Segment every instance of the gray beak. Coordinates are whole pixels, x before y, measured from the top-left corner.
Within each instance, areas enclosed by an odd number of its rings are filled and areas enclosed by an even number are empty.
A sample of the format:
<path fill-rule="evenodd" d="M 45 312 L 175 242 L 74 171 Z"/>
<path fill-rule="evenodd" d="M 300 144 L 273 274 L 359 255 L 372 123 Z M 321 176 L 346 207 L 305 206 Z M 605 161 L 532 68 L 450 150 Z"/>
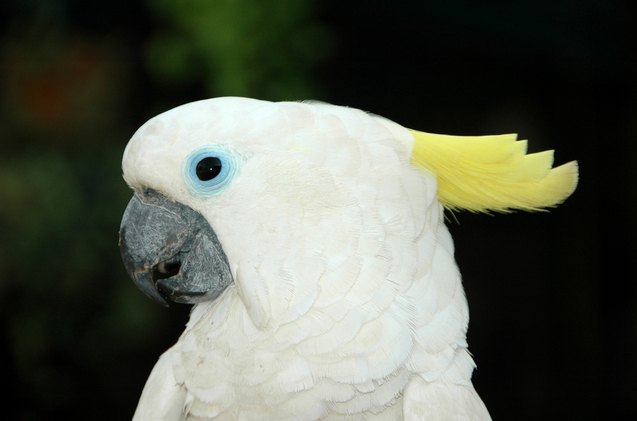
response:
<path fill-rule="evenodd" d="M 203 216 L 191 208 L 179 203 L 171 201 L 161 194 L 152 190 L 146 190 L 142 193 L 135 193 L 125 210 L 121 224 L 119 244 L 122 258 L 127 271 L 137 286 L 148 296 L 159 303 L 168 306 L 168 301 L 191 304 L 213 300 L 218 297 L 232 281 L 232 277 L 227 258 L 215 233 Z"/>

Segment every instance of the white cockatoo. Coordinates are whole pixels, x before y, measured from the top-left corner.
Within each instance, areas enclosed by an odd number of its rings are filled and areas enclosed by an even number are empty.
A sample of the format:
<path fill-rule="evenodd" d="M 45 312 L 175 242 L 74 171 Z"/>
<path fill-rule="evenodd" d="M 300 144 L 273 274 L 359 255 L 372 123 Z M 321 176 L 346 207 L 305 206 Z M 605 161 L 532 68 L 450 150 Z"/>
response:
<path fill-rule="evenodd" d="M 410 130 L 386 119 L 355 109 L 314 102 L 270 102 L 229 96 L 179 106 L 147 121 L 132 137 L 123 155 L 123 175 L 134 194 L 123 216 L 119 244 L 127 270 L 141 290 L 160 303 L 175 302 L 195 304 L 184 332 L 176 343 L 160 357 L 143 390 L 134 420 L 316 420 L 320 419 L 411 420 L 487 420 L 490 415 L 470 382 L 474 364 L 467 347 L 468 308 L 454 254 L 452 239 L 444 223 L 443 208 L 482 211 L 536 210 L 560 203 L 574 191 L 577 181 L 576 161 L 552 169 L 552 151 L 526 155 L 526 143 L 511 135 L 470 137 L 438 135 Z"/>

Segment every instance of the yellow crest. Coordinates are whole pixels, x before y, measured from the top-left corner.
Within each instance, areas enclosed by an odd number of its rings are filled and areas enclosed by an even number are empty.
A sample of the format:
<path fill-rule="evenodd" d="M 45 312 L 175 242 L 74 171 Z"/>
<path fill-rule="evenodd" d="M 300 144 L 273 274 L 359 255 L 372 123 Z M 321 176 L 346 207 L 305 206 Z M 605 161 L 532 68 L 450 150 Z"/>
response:
<path fill-rule="evenodd" d="M 575 160 L 553 168 L 553 150 L 526 155 L 527 145 L 526 140 L 517 141 L 517 134 L 512 134 L 485 136 L 457 136 L 433 134 L 411 130 L 415 139 L 412 155 L 412 162 L 415 166 L 429 170 L 437 176 L 439 201 L 447 208 L 452 210 L 463 209 L 476 212 L 486 212 L 490 211 L 507 212 L 517 209 L 531 211 L 557 205 L 565 200 L 575 189 L 578 179 L 578 166 Z"/>

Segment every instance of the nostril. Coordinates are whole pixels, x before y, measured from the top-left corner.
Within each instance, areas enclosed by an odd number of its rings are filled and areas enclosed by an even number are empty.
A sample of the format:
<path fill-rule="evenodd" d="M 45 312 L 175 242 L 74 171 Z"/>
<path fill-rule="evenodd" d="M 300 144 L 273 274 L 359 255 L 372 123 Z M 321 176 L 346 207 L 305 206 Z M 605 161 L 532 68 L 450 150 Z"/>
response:
<path fill-rule="evenodd" d="M 178 274 L 180 270 L 181 266 L 181 261 L 177 260 L 173 261 L 163 261 L 152 267 L 152 277 L 155 281 L 172 277 Z"/>

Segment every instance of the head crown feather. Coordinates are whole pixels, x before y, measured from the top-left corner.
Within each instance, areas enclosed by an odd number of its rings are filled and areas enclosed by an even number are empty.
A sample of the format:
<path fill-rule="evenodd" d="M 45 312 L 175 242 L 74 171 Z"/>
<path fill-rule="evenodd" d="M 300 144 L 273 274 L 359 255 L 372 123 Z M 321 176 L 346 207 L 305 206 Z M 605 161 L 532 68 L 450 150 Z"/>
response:
<path fill-rule="evenodd" d="M 554 151 L 550 150 L 537 153 L 527 154 L 527 140 L 517 140 L 517 134 L 481 136 L 458 136 L 434 134 L 411 130 L 415 140 L 412 153 L 412 163 L 417 167 L 433 172 L 437 176 L 439 201 L 447 208 L 453 210 L 463 209 L 475 212 L 508 212 L 514 210 L 535 211 L 560 204 L 574 191 L 578 180 L 578 166 L 575 160 L 552 169 Z"/>

